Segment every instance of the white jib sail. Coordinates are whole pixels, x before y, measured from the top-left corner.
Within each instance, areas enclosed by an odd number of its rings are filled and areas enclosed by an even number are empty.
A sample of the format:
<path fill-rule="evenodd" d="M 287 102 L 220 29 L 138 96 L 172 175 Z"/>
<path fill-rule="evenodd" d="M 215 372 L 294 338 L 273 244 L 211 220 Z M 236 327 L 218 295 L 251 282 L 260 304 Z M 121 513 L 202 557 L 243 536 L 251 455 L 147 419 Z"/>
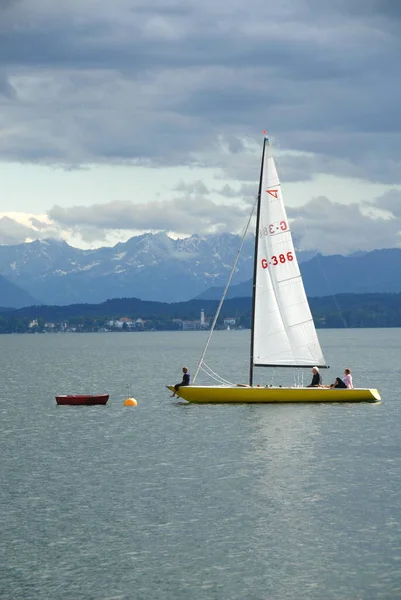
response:
<path fill-rule="evenodd" d="M 290 228 L 284 204 L 279 180 L 269 142 L 266 140 L 265 154 L 263 167 L 259 222 L 257 260 L 255 301 L 253 364 L 258 365 L 273 365 L 284 366 L 288 365 L 311 366 L 325 364 L 304 288 L 294 249 Z"/>

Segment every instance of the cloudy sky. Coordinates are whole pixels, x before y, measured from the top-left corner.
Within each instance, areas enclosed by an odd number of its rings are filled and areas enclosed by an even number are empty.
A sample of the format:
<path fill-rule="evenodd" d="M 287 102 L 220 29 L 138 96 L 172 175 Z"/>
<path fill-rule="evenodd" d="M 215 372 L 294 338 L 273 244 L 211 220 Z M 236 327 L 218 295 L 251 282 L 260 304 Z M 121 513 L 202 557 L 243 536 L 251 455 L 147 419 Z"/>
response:
<path fill-rule="evenodd" d="M 137 232 L 165 230 L 177 235 L 241 230 L 256 192 L 263 130 L 268 129 L 274 145 L 288 212 L 302 249 L 317 249 L 329 253 L 401 246 L 401 75 L 401 4 L 395 0 L 251 0 L 199 1 L 185 0 L 68 0 L 0 0 L 0 244 L 12 244 L 32 239 L 61 236 L 74 246 L 93 247 L 124 241 Z"/>

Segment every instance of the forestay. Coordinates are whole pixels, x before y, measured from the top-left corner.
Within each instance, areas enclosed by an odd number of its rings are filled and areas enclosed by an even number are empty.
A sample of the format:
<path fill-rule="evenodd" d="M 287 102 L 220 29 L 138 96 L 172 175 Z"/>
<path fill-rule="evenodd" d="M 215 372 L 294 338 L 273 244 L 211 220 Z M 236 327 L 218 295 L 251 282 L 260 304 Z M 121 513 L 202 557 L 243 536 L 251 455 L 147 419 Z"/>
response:
<path fill-rule="evenodd" d="M 290 227 L 287 217 L 278 176 L 268 139 L 265 143 L 264 163 L 262 167 L 261 194 L 259 206 L 259 227 L 257 245 L 257 256 L 253 348 L 253 365 L 258 366 L 272 365 L 283 366 L 305 366 L 324 365 L 325 361 L 320 346 L 304 288 L 294 249 Z"/>

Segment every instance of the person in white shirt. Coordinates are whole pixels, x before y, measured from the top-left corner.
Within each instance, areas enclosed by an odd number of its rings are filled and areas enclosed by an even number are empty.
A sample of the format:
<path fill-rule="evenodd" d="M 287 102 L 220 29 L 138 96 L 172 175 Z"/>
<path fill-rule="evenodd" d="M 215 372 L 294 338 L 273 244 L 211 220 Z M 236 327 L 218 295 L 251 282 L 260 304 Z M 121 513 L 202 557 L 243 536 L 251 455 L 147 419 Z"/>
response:
<path fill-rule="evenodd" d="M 344 371 L 344 375 L 343 380 L 346 385 L 347 388 L 352 389 L 353 389 L 353 385 L 351 371 L 350 369 L 346 368 Z"/>

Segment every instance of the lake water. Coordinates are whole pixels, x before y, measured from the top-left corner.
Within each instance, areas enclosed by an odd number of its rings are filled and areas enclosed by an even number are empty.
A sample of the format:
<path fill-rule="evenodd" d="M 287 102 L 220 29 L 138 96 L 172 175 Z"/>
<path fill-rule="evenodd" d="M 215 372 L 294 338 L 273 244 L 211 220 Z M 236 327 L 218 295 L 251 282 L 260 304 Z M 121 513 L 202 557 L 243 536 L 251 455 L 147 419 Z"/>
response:
<path fill-rule="evenodd" d="M 183 364 L 194 370 L 207 336 L 200 332 L 176 332 L 0 336 L 1 364 L 0 413 L 1 484 L 0 489 L 0 597 L 5 599 L 100 600 L 210 600 L 368 600 L 401 598 L 401 382 L 400 378 L 401 330 L 326 330 L 318 332 L 327 360 L 332 366 L 324 381 L 328 384 L 349 365 L 356 385 L 380 389 L 382 404 L 188 406 L 170 398 L 164 384 L 179 382 Z M 227 379 L 236 383 L 247 381 L 249 334 L 246 330 L 216 333 L 207 362 Z M 111 397 L 106 407 L 57 407 L 55 394 L 109 392 Z M 123 407 L 127 383 L 139 406 Z M 270 383 L 267 370 L 257 369 L 257 382 Z M 293 374 L 278 373 L 277 383 L 285 383 Z"/>

